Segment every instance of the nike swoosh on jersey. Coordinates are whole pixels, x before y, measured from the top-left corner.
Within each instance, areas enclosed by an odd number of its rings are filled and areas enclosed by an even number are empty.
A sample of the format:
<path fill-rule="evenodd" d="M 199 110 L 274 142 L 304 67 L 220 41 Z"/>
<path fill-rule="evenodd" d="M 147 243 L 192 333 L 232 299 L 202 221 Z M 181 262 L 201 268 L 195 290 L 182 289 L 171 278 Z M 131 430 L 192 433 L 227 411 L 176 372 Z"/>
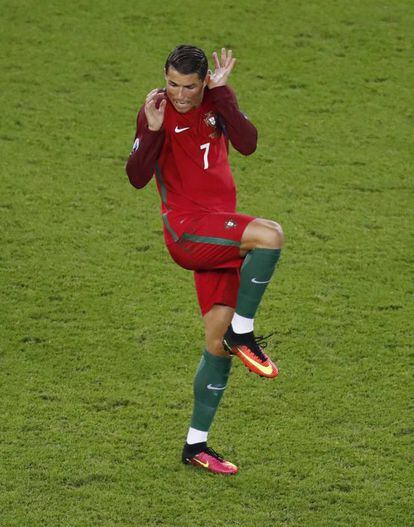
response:
<path fill-rule="evenodd" d="M 255 361 L 252 359 L 247 355 L 238 347 L 237 348 L 238 352 L 250 363 L 260 370 L 263 374 L 271 374 L 273 370 L 272 366 L 271 365 L 265 366 L 261 365 L 260 363 Z"/>
<path fill-rule="evenodd" d="M 207 387 L 207 389 L 212 390 L 224 390 L 226 387 L 226 385 L 222 386 L 217 386 L 210 384 L 208 384 Z"/>
<path fill-rule="evenodd" d="M 179 128 L 177 125 L 175 128 L 175 133 L 180 133 L 182 132 L 190 129 L 190 127 Z"/>
<path fill-rule="evenodd" d="M 270 282 L 270 280 L 266 281 L 259 281 L 255 278 L 254 278 L 250 281 L 256 284 L 265 284 Z"/>

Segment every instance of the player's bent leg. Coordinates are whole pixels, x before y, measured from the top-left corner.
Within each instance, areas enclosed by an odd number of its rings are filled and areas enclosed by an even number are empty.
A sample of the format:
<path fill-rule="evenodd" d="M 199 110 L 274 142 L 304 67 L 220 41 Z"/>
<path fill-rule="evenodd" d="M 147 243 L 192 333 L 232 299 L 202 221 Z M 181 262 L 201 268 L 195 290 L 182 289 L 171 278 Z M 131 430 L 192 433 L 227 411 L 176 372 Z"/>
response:
<path fill-rule="evenodd" d="M 278 369 L 264 351 L 265 339 L 254 335 L 254 318 L 258 307 L 269 282 L 270 282 L 279 258 L 284 239 L 282 230 L 279 224 L 270 220 L 256 219 L 249 223 L 243 233 L 241 241 L 241 254 L 246 256 L 240 272 L 240 282 L 235 313 L 224 337 L 224 346 L 230 353 L 238 356 L 249 370 L 263 377 L 272 378 L 278 376 Z"/>

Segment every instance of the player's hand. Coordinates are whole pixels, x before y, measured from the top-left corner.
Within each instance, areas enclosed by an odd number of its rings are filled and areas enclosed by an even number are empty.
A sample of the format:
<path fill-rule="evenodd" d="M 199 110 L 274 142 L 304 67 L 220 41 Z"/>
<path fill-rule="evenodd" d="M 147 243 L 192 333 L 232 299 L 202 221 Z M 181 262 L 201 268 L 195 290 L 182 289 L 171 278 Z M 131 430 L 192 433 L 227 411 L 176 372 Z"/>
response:
<path fill-rule="evenodd" d="M 157 105 L 157 102 L 160 97 L 159 89 L 155 89 L 148 93 L 145 102 L 144 109 L 148 124 L 148 128 L 152 131 L 157 131 L 161 129 L 164 119 L 166 103 L 167 102 L 165 98 L 162 99 L 159 105 Z"/>
<path fill-rule="evenodd" d="M 212 89 L 217 87 L 226 85 L 229 76 L 235 64 L 236 59 L 232 57 L 232 50 L 226 50 L 226 48 L 222 48 L 221 53 L 221 60 L 219 60 L 217 52 L 213 52 L 213 58 L 215 66 L 214 72 L 210 72 L 210 77 L 208 83 L 208 87 Z"/>

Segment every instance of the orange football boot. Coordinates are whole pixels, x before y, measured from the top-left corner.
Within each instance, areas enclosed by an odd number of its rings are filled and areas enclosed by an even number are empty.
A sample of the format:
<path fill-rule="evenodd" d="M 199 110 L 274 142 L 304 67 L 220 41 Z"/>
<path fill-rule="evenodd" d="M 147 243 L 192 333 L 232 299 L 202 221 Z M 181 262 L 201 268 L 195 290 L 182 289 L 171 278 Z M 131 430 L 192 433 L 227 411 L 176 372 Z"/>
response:
<path fill-rule="evenodd" d="M 268 378 L 275 378 L 278 374 L 278 368 L 266 354 L 262 349 L 267 346 L 266 340 L 270 335 L 266 337 L 260 336 L 255 336 L 253 332 L 241 334 L 235 333 L 230 325 L 225 334 L 223 341 L 225 349 L 231 354 L 238 356 L 248 369 L 260 376 Z"/>

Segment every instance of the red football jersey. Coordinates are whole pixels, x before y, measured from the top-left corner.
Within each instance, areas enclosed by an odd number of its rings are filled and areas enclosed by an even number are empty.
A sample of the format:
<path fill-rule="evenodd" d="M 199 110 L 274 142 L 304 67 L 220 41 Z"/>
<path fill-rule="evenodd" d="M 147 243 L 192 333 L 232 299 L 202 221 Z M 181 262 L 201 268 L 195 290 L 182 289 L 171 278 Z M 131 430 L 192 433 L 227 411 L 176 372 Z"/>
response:
<path fill-rule="evenodd" d="M 237 150 L 246 155 L 250 154 L 255 150 L 257 141 L 257 130 L 239 109 L 235 95 L 227 86 L 210 89 L 206 88 L 201 106 L 183 114 L 176 111 L 172 104 L 167 100 L 163 126 L 158 132 L 149 130 L 143 106 L 138 115 L 134 146 L 126 167 L 127 173 L 131 184 L 138 188 L 144 187 L 155 173 L 159 193 L 161 198 L 164 221 L 167 213 L 173 211 L 178 214 L 187 214 L 209 212 L 234 212 L 236 207 L 236 189 L 228 161 L 228 139 Z M 167 244 L 173 241 L 170 233 L 165 228 L 165 236 Z"/>
<path fill-rule="evenodd" d="M 165 138 L 156 169 L 156 176 L 158 188 L 162 199 L 164 213 L 170 210 L 181 213 L 193 212 L 224 211 L 234 211 L 236 204 L 236 191 L 234 181 L 228 161 L 228 145 L 224 133 L 224 128 L 210 98 L 210 92 L 206 92 L 201 105 L 197 108 L 183 114 L 176 111 L 172 104 L 167 100 L 164 121 Z"/>

